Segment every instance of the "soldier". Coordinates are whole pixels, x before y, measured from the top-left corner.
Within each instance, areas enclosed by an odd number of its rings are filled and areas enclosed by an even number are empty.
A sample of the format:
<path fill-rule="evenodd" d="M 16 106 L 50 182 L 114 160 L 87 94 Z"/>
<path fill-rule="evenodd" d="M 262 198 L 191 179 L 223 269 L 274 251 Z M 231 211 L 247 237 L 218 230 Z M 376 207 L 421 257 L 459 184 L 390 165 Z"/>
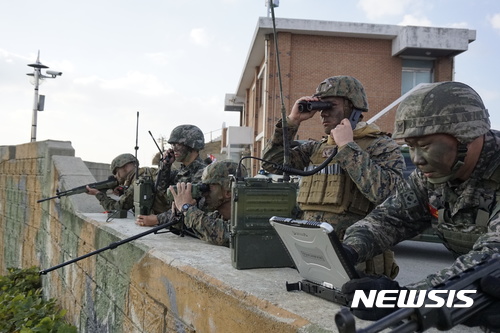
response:
<path fill-rule="evenodd" d="M 235 175 L 239 163 L 228 160 L 223 161 L 217 161 L 212 163 L 204 169 L 202 177 L 202 183 L 209 185 L 210 189 L 205 198 L 203 210 L 199 208 L 191 193 L 192 183 L 177 183 L 176 190 L 172 187 L 170 189 L 174 197 L 174 204 L 173 211 L 184 214 L 184 225 L 189 228 L 201 239 L 216 245 L 229 246 L 230 219 L 231 217 L 231 184 L 230 175 Z M 246 178 L 247 174 L 246 169 L 242 166 L 241 176 Z M 160 215 L 173 214 L 171 211 Z"/>
<path fill-rule="evenodd" d="M 332 103 L 332 108 L 319 111 L 322 124 L 325 132 L 328 136 L 320 141 L 308 141 L 291 149 L 290 163 L 294 168 L 308 170 L 321 164 L 332 154 L 336 154 L 329 166 L 314 175 L 302 177 L 297 201 L 302 211 L 302 219 L 328 222 L 334 225 L 341 239 L 347 227 L 367 214 L 375 205 L 380 203 L 391 194 L 397 183 L 402 181 L 402 171 L 404 167 L 404 160 L 398 145 L 374 124 L 369 125 L 365 122 L 359 122 L 353 131 L 349 119 L 357 112 L 368 112 L 368 104 L 364 88 L 356 78 L 349 76 L 333 76 L 320 83 L 314 95 L 298 98 L 286 120 L 289 125 L 287 140 L 292 141 L 296 134 L 301 123 L 312 118 L 317 111 L 299 113 L 299 103 L 306 101 L 310 102 L 319 101 Z M 374 274 L 385 274 L 393 278 L 397 275 L 398 269 L 392 251 L 388 250 L 384 253 L 368 261 L 363 265 L 358 266 L 359 270 Z M 282 120 L 276 124 L 274 135 L 265 150 L 263 159 L 278 164 L 282 162 L 284 154 Z M 264 162 L 262 167 L 271 173 L 280 173 L 272 163 Z"/>
<path fill-rule="evenodd" d="M 412 159 L 416 167 L 406 182 L 400 182 L 396 192 L 367 216 L 347 229 L 343 245 L 352 257 L 358 261 L 365 260 L 404 240 L 412 238 L 430 227 L 434 229 L 449 250 L 456 255 L 456 261 L 450 266 L 419 281 L 403 287 L 385 277 L 356 279 L 346 284 L 342 290 L 352 298 L 355 289 L 368 290 L 429 289 L 500 252 L 500 131 L 490 130 L 489 115 L 479 95 L 470 86 L 457 82 L 440 82 L 425 86 L 415 91 L 400 104 L 396 114 L 394 138 L 403 139 L 409 146 Z M 483 324 L 498 331 L 500 327 L 500 301 L 497 301 L 474 319 L 466 322 L 469 327 Z M 353 313 L 363 319 L 375 320 L 388 314 L 394 309 L 358 309 Z"/>
<path fill-rule="evenodd" d="M 94 195 L 105 210 L 128 210 L 134 207 L 134 188 L 133 184 L 136 177 L 136 170 L 140 162 L 130 153 L 119 154 L 111 163 L 110 170 L 117 179 L 120 191 L 115 190 L 113 194 L 121 196 L 116 200 L 110 197 L 104 192 L 94 188 L 87 187 L 87 193 L 90 195 Z M 165 211 L 165 203 L 160 196 L 156 196 L 152 208 L 154 212 L 159 213 Z M 153 168 L 139 168 L 139 177 L 147 175 L 153 179 L 156 178 L 157 170 Z"/>
<path fill-rule="evenodd" d="M 158 180 L 158 191 L 164 194 L 169 186 L 181 182 L 191 182 L 196 183 L 200 181 L 203 170 L 206 166 L 205 162 L 201 158 L 199 152 L 205 147 L 205 142 L 203 133 L 197 126 L 191 125 L 180 125 L 172 130 L 170 137 L 168 141 L 172 148 L 167 151 L 164 164 Z M 164 216 L 153 215 L 137 215 L 137 224 L 145 226 L 152 226 L 164 223 L 166 220 L 161 220 Z M 171 167 L 174 161 L 178 161 L 182 164 L 178 170 L 173 170 Z M 167 211 L 171 207 L 171 202 L 166 201 L 163 212 Z"/>

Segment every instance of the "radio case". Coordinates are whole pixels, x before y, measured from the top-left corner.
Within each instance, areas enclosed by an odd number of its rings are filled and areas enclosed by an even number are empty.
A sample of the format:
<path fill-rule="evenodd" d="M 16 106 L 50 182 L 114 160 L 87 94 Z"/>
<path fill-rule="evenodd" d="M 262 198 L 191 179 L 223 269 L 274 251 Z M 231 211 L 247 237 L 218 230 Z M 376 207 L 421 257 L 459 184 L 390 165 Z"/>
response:
<path fill-rule="evenodd" d="M 293 267 L 293 262 L 276 231 L 272 227 L 268 220 L 273 216 L 285 216 L 290 217 L 294 216 L 298 184 L 294 183 L 272 182 L 270 178 L 247 178 L 243 180 L 235 180 L 232 184 L 231 231 L 230 244 L 232 265 L 237 269 Z"/>

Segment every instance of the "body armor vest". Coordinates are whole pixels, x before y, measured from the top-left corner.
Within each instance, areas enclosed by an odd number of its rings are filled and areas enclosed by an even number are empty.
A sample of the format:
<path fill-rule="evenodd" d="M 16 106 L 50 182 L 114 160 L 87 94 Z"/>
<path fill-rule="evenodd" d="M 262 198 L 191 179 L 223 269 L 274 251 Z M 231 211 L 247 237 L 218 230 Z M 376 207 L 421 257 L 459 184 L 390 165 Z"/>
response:
<path fill-rule="evenodd" d="M 307 211 L 320 211 L 338 214 L 349 212 L 363 216 L 373 209 L 373 205 L 358 189 L 356 185 L 335 160 L 335 157 L 330 164 L 312 176 L 306 176 L 302 177 L 297 200 L 302 210 Z M 333 153 L 336 153 L 337 146 L 329 143 L 325 141 L 315 153 L 310 158 L 311 162 L 307 169 L 311 170 L 319 165 Z M 374 137 L 364 137 L 354 140 L 364 151 L 373 141 Z"/>
<path fill-rule="evenodd" d="M 500 211 L 500 167 L 497 168 L 489 180 L 485 180 L 485 186 L 491 189 L 495 192 L 491 200 L 480 200 L 476 215 L 472 223 L 457 230 L 451 218 L 448 210 L 444 208 L 438 210 L 437 226 L 436 227 L 438 236 L 442 239 L 444 244 L 447 248 L 458 256 L 467 253 L 472 250 L 473 246 L 479 237 L 487 232 L 488 224 L 490 220 Z"/>

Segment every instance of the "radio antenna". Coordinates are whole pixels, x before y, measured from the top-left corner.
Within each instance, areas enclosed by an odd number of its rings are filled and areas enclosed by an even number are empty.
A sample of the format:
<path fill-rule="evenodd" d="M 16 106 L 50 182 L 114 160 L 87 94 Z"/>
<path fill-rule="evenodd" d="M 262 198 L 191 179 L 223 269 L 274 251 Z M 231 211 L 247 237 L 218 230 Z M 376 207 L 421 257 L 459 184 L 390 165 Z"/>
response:
<path fill-rule="evenodd" d="M 139 150 L 138 142 L 138 138 L 139 120 L 139 111 L 137 111 L 136 131 L 136 144 L 134 149 L 135 149 L 136 167 L 136 180 L 138 180 L 139 175 L 139 171 L 138 154 L 138 148 Z"/>
<path fill-rule="evenodd" d="M 284 103 L 283 91 L 280 66 L 278 44 L 278 38 L 276 29 L 274 9 L 274 0 L 269 0 L 268 4 L 271 11 L 273 27 L 273 31 L 275 46 L 276 59 L 278 75 L 281 106 L 281 114 L 282 122 L 283 138 L 284 158 L 283 165 L 286 169 L 289 165 L 290 153 L 290 145 L 287 134 L 288 130 L 286 116 L 286 111 Z M 289 182 L 290 178 L 287 172 L 283 171 L 283 182 Z"/>

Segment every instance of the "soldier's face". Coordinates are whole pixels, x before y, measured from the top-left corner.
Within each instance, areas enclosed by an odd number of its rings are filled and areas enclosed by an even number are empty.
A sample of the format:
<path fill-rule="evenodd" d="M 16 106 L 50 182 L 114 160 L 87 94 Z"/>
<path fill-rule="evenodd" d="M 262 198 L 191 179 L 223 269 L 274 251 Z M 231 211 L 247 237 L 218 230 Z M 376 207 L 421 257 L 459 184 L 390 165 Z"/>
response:
<path fill-rule="evenodd" d="M 413 162 L 424 174 L 428 178 L 438 178 L 447 176 L 451 174 L 451 169 L 455 162 L 457 155 L 457 151 L 458 141 L 452 136 L 445 134 L 434 134 L 420 137 L 406 138 L 405 140 L 409 147 L 411 157 Z"/>
<path fill-rule="evenodd" d="M 118 168 L 117 167 L 115 176 L 118 181 L 118 183 L 123 185 L 126 180 L 128 175 L 134 170 L 135 170 L 135 164 L 133 163 L 129 163 L 121 167 Z"/>
<path fill-rule="evenodd" d="M 205 204 L 207 209 L 211 211 L 215 210 L 222 205 L 225 201 L 225 197 L 224 192 L 221 185 L 219 184 L 210 184 L 210 190 L 207 194 L 205 198 L 206 198 L 206 202 Z"/>
<path fill-rule="evenodd" d="M 325 97 L 320 99 L 321 101 L 328 102 L 332 103 L 333 107 L 329 110 L 321 110 L 320 113 L 321 121 L 324 128 L 325 133 L 329 135 L 332 129 L 336 127 L 341 121 L 344 117 L 344 99 L 340 97 Z"/>
<path fill-rule="evenodd" d="M 174 143 L 171 145 L 174 152 L 175 160 L 181 162 L 185 161 L 189 153 L 189 148 L 183 144 L 178 143 Z"/>

